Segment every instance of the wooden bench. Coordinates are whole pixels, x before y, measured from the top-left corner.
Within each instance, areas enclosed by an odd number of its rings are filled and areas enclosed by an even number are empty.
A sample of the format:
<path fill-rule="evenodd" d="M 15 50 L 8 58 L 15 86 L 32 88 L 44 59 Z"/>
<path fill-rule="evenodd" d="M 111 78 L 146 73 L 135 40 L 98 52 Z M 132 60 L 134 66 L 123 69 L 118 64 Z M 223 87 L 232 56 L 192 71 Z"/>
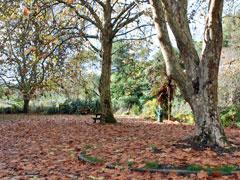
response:
<path fill-rule="evenodd" d="M 101 123 L 102 121 L 102 114 L 100 113 L 96 113 L 94 117 L 91 118 L 95 121 L 93 122 L 96 123 L 98 119 Z"/>

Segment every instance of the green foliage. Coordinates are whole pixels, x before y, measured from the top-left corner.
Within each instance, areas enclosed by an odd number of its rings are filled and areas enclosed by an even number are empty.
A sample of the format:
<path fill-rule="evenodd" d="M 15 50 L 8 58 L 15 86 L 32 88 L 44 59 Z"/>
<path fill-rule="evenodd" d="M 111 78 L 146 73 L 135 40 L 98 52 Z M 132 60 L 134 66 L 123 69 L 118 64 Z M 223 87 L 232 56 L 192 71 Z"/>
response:
<path fill-rule="evenodd" d="M 229 107 L 228 107 L 220 113 L 221 122 L 223 126 L 227 127 L 232 125 L 236 125 L 240 123 L 240 108 L 236 106 L 231 106 Z"/>
<path fill-rule="evenodd" d="M 236 122 L 236 125 L 239 129 L 240 127 L 240 122 Z"/>
<path fill-rule="evenodd" d="M 43 111 L 43 114 L 51 115 L 59 113 L 59 109 L 57 107 L 51 106 L 53 107 L 45 107 Z"/>
<path fill-rule="evenodd" d="M 14 93 L 13 95 L 12 95 L 8 97 L 7 96 L 7 100 L 4 96 L 0 101 L 0 113 L 4 113 L 8 114 L 13 113 L 20 113 L 22 112 L 23 102 L 22 100 L 18 98 Z"/>
<path fill-rule="evenodd" d="M 3 97 L 5 93 L 3 86 L 0 86 L 0 98 L 4 98 Z"/>
<path fill-rule="evenodd" d="M 194 118 L 193 114 L 187 114 L 179 113 L 175 115 L 175 118 L 180 122 L 184 123 L 188 125 L 193 125 L 195 121 L 194 122 Z"/>
<path fill-rule="evenodd" d="M 88 102 L 78 99 L 76 100 L 67 100 L 62 104 L 59 105 L 59 112 L 65 114 L 79 114 L 79 110 L 85 108 L 91 109 L 89 110 L 94 113 L 101 111 L 100 110 L 99 101 L 97 100 L 93 100 L 95 101 Z"/>
<path fill-rule="evenodd" d="M 226 47 L 232 46 L 236 46 L 239 45 L 240 41 L 240 32 L 239 28 L 240 24 L 240 20 L 239 18 L 240 14 L 238 13 L 235 15 L 226 15 L 223 19 L 223 34 L 224 44 L 222 44 Z"/>
<path fill-rule="evenodd" d="M 139 106 L 135 104 L 134 104 L 130 110 L 130 114 L 136 115 L 140 115 L 141 113 L 141 111 L 140 106 Z"/>
<path fill-rule="evenodd" d="M 194 44 L 196 49 L 199 55 L 201 53 L 202 49 L 202 41 L 195 41 Z"/>
<path fill-rule="evenodd" d="M 113 63 L 113 67 L 112 82 L 111 87 L 112 99 L 114 111 L 124 111 L 128 114 L 130 113 L 134 115 L 139 115 L 142 109 L 143 105 L 149 97 L 149 93 L 150 89 L 149 87 L 149 83 L 146 76 L 146 69 L 149 65 L 148 61 L 141 61 L 142 54 L 141 56 L 142 51 L 137 55 L 140 55 L 137 58 L 135 54 L 131 53 L 131 49 L 132 51 L 134 47 L 127 43 L 119 42 L 114 45 Z"/>
<path fill-rule="evenodd" d="M 59 111 L 64 114 L 71 114 L 72 110 L 70 103 L 69 99 L 68 101 L 67 99 L 65 102 L 59 105 Z"/>
<path fill-rule="evenodd" d="M 155 119 L 156 115 L 156 108 L 158 104 L 157 105 L 157 100 L 155 99 L 153 99 L 148 101 L 144 104 L 143 109 L 143 113 L 142 113 L 144 117 L 149 118 Z"/>

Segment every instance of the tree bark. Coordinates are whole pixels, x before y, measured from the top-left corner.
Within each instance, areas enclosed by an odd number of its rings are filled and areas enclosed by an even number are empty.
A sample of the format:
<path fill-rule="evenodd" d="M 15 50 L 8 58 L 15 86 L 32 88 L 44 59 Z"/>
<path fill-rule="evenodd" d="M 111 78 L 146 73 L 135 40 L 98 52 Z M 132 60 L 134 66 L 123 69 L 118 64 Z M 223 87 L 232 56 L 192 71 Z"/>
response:
<path fill-rule="evenodd" d="M 100 96 L 101 111 L 104 121 L 107 123 L 116 123 L 116 119 L 114 118 L 112 110 L 111 97 L 110 87 L 111 77 L 111 61 L 112 44 L 111 39 L 104 38 L 102 44 L 102 67 L 100 81 L 100 88 L 99 86 Z"/>
<path fill-rule="evenodd" d="M 169 121 L 171 120 L 172 108 L 173 93 L 173 89 L 172 80 L 170 79 L 168 79 L 167 93 L 168 95 L 168 117 L 167 117 Z"/>
<path fill-rule="evenodd" d="M 222 16 L 223 0 L 215 0 L 209 1 L 209 10 L 205 28 L 204 36 L 202 57 L 199 58 L 193 45 L 193 41 L 190 33 L 186 11 L 187 5 L 187 1 L 149 0 L 152 6 L 154 21 L 157 32 L 161 50 L 163 54 L 166 65 L 167 75 L 176 81 L 185 99 L 191 106 L 196 122 L 196 136 L 192 139 L 201 146 L 212 146 L 227 147 L 228 143 L 222 126 L 221 125 L 217 106 L 218 104 L 217 96 L 218 82 L 218 73 L 219 63 L 222 45 L 222 27 L 221 20 Z M 166 19 L 176 39 L 178 48 L 180 51 L 180 61 L 173 52 L 173 48 L 169 36 L 167 28 Z M 184 62 L 184 67 L 183 69 L 178 62 Z"/>
<path fill-rule="evenodd" d="M 101 73 L 99 90 L 100 94 L 100 101 L 102 117 L 106 124 L 107 123 L 115 123 L 117 122 L 113 115 L 111 99 L 110 85 L 111 81 L 111 74 L 112 54 L 113 34 L 113 26 L 111 22 L 111 15 L 112 11 L 111 6 L 111 2 L 110 0 L 106 0 L 105 5 L 104 11 L 104 15 L 103 28 L 101 32 L 101 36 L 102 54 L 101 53 L 102 59 L 102 68 Z"/>
<path fill-rule="evenodd" d="M 211 95 L 209 97 L 207 92 L 205 95 L 203 95 L 199 98 L 195 100 L 193 99 L 192 98 L 193 103 L 191 103 L 192 110 L 195 118 L 196 127 L 195 137 L 193 137 L 194 142 L 204 147 L 214 147 L 218 146 L 220 147 L 224 147 L 228 146 L 228 145 L 224 131 L 220 123 L 219 118 L 218 110 L 214 104 L 214 100 Z M 203 96 L 208 96 L 207 100 L 206 102 L 206 97 Z"/>
<path fill-rule="evenodd" d="M 23 109 L 23 113 L 25 113 L 25 114 L 29 113 L 29 105 L 30 99 L 28 97 L 24 97 L 24 102 Z"/>

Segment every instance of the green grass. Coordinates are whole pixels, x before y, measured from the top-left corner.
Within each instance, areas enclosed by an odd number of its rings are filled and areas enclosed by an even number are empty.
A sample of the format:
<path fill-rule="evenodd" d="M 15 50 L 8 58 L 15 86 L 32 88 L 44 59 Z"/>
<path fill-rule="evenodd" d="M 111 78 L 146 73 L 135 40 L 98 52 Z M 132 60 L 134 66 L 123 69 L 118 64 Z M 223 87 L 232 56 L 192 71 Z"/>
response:
<path fill-rule="evenodd" d="M 84 159 L 85 158 L 89 161 L 93 163 L 102 163 L 103 161 L 103 160 L 97 157 L 92 156 L 84 155 Z"/>
<path fill-rule="evenodd" d="M 201 171 L 205 171 L 211 174 L 215 172 L 219 172 L 225 174 L 231 174 L 232 172 L 237 170 L 238 168 L 237 166 L 231 165 L 224 165 L 217 167 L 203 166 L 195 164 L 191 164 L 193 165 L 190 165 L 183 169 L 185 169 L 189 171 L 197 172 Z M 161 169 L 161 165 L 155 162 L 147 162 L 144 167 L 146 169 Z M 182 169 L 184 168 L 179 167 L 175 167 L 172 169 Z"/>
<path fill-rule="evenodd" d="M 215 169 L 217 171 L 223 172 L 226 173 L 232 173 L 232 172 L 237 170 L 238 167 L 233 165 L 224 165 L 222 166 L 221 166 Z"/>
<path fill-rule="evenodd" d="M 199 165 L 194 164 L 189 166 L 186 168 L 186 169 L 190 171 L 200 171 L 205 169 L 203 167 Z"/>
<path fill-rule="evenodd" d="M 160 167 L 161 166 L 157 163 L 155 162 L 147 162 L 144 167 L 144 168 L 149 169 L 159 169 Z"/>
<path fill-rule="evenodd" d="M 194 171 L 198 171 L 196 172 L 203 170 L 209 173 L 218 172 L 229 174 L 236 170 L 237 170 L 237 166 L 231 165 L 225 165 L 217 167 L 212 167 L 206 166 L 196 165 L 194 164 L 189 166 L 188 165 L 187 170 Z"/>
<path fill-rule="evenodd" d="M 132 160 L 127 160 L 127 164 L 129 168 L 130 166 L 130 168 L 134 166 L 135 162 Z"/>

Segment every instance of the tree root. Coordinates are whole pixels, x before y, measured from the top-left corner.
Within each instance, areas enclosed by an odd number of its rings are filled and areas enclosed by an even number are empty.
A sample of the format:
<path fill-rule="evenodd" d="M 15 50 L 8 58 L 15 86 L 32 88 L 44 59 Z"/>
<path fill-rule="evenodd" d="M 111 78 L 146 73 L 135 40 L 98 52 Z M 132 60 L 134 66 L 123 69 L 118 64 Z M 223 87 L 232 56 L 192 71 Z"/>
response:
<path fill-rule="evenodd" d="M 178 141 L 178 143 L 174 144 L 174 146 L 182 148 L 193 148 L 191 149 L 202 151 L 206 149 L 207 148 L 209 148 L 219 154 L 226 153 L 231 153 L 240 150 L 240 148 L 239 146 L 234 144 L 233 142 L 229 142 L 228 146 L 224 147 L 219 146 L 213 143 L 210 143 L 206 140 L 205 140 L 199 136 L 193 136 L 182 140 Z"/>

